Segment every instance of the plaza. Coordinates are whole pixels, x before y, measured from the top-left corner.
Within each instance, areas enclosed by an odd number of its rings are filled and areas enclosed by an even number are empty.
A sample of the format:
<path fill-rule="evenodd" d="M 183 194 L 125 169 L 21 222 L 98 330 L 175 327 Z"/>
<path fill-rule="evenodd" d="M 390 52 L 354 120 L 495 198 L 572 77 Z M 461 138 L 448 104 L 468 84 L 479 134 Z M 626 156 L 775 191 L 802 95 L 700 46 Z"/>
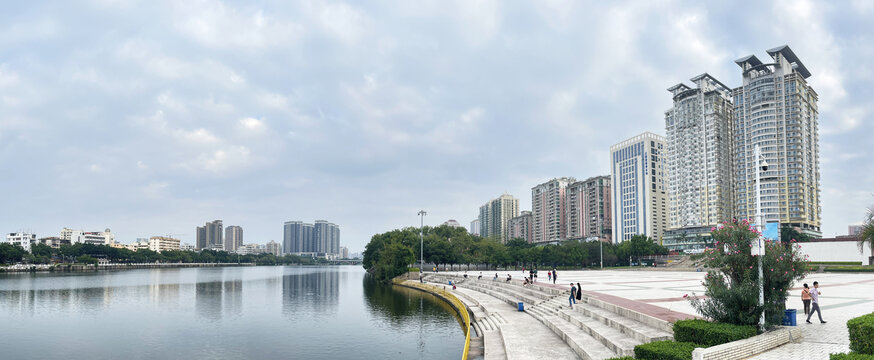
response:
<path fill-rule="evenodd" d="M 874 274 L 858 273 L 813 273 L 796 283 L 787 302 L 787 308 L 797 308 L 797 326 L 803 331 L 803 338 L 757 355 L 749 359 L 827 359 L 829 353 L 850 351 L 846 321 L 858 316 L 874 312 Z M 706 272 L 684 271 L 636 270 L 596 270 L 573 271 L 559 270 L 559 281 L 554 285 L 543 276 L 539 277 L 537 286 L 569 292 L 570 283 L 580 283 L 585 295 L 599 297 L 611 302 L 619 302 L 624 307 L 641 309 L 669 321 L 679 318 L 698 316 L 685 297 L 704 294 L 702 282 Z M 523 317 L 511 305 L 498 301 L 486 294 L 460 286 L 457 290 L 477 299 L 492 317 L 500 318 L 500 324 L 491 323 L 504 331 L 503 338 L 505 342 L 500 352 L 506 359 L 530 356 L 550 356 L 554 358 L 573 358 L 573 353 L 562 348 L 561 338 L 552 333 L 548 327 Z M 823 318 L 828 323 L 822 324 L 814 317 L 811 324 L 806 324 L 800 294 L 801 285 L 806 282 L 812 286 L 813 281 L 819 281 L 821 294 L 820 301 Z M 497 271 L 499 283 L 503 283 L 508 274 L 513 275 L 514 283 L 526 275 L 521 269 L 514 271 Z M 515 329 L 525 329 L 524 344 L 512 344 L 520 336 Z M 483 279 L 491 281 L 496 273 L 492 271 L 483 271 Z M 463 277 L 464 271 L 440 273 L 448 276 Z M 550 344 L 543 354 L 533 344 Z M 467 272 L 469 278 L 477 278 L 479 270 Z M 559 296 L 566 305 L 568 300 Z M 486 359 L 490 352 L 487 344 Z M 659 308 L 665 311 L 652 311 Z"/>

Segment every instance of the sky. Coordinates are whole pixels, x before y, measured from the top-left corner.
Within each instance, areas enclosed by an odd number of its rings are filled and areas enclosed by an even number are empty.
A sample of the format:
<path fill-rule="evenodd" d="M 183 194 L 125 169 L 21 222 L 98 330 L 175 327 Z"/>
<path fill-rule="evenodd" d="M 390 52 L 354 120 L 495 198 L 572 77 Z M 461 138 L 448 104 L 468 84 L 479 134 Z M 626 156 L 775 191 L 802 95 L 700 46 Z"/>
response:
<path fill-rule="evenodd" d="M 325 219 L 341 226 L 341 245 L 360 252 L 373 234 L 421 223 L 417 211 L 426 210 L 425 225 L 437 225 L 454 218 L 466 226 L 477 216 L 479 206 L 505 192 L 519 198 L 522 210 L 531 209 L 531 187 L 555 177 L 585 178 L 609 174 L 608 147 L 647 130 L 664 135 L 664 112 L 673 105 L 668 87 L 707 72 L 732 88 L 742 84 L 741 72 L 734 60 L 752 54 L 768 59 L 766 50 L 787 43 L 812 73 L 808 81 L 818 93 L 823 231 L 825 236 L 847 234 L 847 225 L 861 222 L 874 195 L 874 101 L 874 1 L 813 2 L 800 0 L 769 2 L 632 1 L 628 2 L 538 1 L 132 1 L 4 2 L 0 25 L 0 232 L 31 231 L 40 236 L 57 236 L 63 226 L 97 232 L 110 227 L 120 243 L 143 237 L 169 234 L 193 245 L 196 226 L 215 219 L 243 227 L 245 244 L 281 241 L 283 221 Z"/>

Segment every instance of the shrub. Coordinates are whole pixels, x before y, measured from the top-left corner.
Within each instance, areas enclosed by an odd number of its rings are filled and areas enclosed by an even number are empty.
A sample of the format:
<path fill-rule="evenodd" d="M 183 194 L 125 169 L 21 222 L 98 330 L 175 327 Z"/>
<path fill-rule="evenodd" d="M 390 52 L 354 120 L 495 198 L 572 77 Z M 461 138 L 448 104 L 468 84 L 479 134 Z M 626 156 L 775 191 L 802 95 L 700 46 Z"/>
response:
<path fill-rule="evenodd" d="M 630 356 L 624 356 L 622 357 L 617 357 L 606 359 L 609 360 L 634 360 L 636 359 Z"/>
<path fill-rule="evenodd" d="M 703 345 L 707 347 L 744 339 L 757 335 L 757 330 L 755 326 L 747 325 L 737 325 L 725 323 L 716 323 L 698 319 L 691 320 L 682 320 L 675 322 L 673 327 L 674 339 L 679 342 L 690 342 Z"/>
<path fill-rule="evenodd" d="M 635 346 L 634 351 L 636 359 L 653 360 L 690 360 L 692 357 L 692 351 L 699 345 L 689 342 L 679 342 L 668 340 L 660 341 L 647 343 Z"/>
<path fill-rule="evenodd" d="M 864 354 L 874 355 L 874 313 L 850 319 L 847 323 L 849 334 L 850 344 L 850 348 L 852 351 Z"/>
<path fill-rule="evenodd" d="M 858 353 L 854 353 L 836 353 L 830 354 L 829 359 L 832 360 L 874 360 L 874 355 L 862 354 Z"/>

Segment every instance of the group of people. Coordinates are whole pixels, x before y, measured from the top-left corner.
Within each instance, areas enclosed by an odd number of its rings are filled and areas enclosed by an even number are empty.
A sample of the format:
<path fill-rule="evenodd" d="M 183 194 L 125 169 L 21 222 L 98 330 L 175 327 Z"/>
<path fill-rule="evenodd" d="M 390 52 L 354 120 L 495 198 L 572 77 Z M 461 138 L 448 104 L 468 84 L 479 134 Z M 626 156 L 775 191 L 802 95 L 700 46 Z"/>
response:
<path fill-rule="evenodd" d="M 807 283 L 803 283 L 803 288 L 801 294 L 802 301 L 804 306 L 804 314 L 808 315 L 806 321 L 809 325 L 813 323 L 809 320 L 815 310 L 822 324 L 828 323 L 822 319 L 821 311 L 819 305 L 818 298 L 821 293 L 819 290 L 819 283 L 815 280 L 813 283 L 813 288 L 810 288 Z M 812 303 L 812 309 L 810 308 Z"/>
<path fill-rule="evenodd" d="M 573 305 L 576 304 L 577 300 L 581 300 L 582 299 L 581 290 L 581 285 L 579 282 L 575 285 L 574 283 L 570 283 L 571 287 L 569 301 L 569 305 L 571 309 L 573 309 Z"/>

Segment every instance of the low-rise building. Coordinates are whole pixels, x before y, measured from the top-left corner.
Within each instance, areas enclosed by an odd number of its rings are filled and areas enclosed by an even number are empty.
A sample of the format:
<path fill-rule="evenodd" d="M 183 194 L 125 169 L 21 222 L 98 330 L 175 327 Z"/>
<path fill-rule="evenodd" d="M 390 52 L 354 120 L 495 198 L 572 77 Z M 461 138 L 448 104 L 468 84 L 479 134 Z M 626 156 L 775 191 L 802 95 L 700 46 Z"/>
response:
<path fill-rule="evenodd" d="M 82 230 L 76 230 L 64 227 L 60 233 L 60 238 L 68 241 L 72 244 L 83 243 L 97 245 L 111 245 L 115 243 L 115 238 L 108 227 L 104 232 L 86 232 Z"/>
<path fill-rule="evenodd" d="M 148 249 L 153 251 L 160 252 L 169 250 L 171 251 L 180 249 L 180 241 L 181 240 L 166 236 L 152 236 L 148 241 Z"/>
<path fill-rule="evenodd" d="M 195 247 L 193 244 L 187 243 L 183 243 L 181 244 L 180 245 L 180 249 L 178 250 L 185 251 L 195 251 Z"/>
<path fill-rule="evenodd" d="M 6 242 L 11 244 L 22 248 L 29 253 L 31 252 L 31 245 L 37 242 L 36 235 L 28 233 L 20 232 L 15 233 L 9 233 L 6 237 Z"/>
<path fill-rule="evenodd" d="M 47 245 L 54 249 L 59 249 L 61 245 L 71 245 L 71 241 L 63 239 L 59 237 L 45 237 L 43 238 L 39 238 L 36 242 Z"/>

